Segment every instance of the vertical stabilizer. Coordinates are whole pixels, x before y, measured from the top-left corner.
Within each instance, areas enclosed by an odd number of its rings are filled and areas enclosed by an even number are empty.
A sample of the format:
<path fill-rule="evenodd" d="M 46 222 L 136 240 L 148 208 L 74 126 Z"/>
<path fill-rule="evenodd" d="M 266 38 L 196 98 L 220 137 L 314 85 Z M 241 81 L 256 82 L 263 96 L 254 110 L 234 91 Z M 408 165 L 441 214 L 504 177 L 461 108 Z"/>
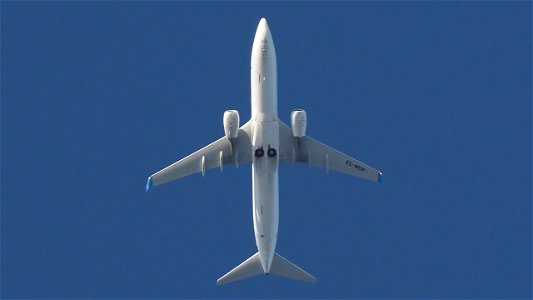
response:
<path fill-rule="evenodd" d="M 274 256 L 270 271 L 270 273 L 276 275 L 293 279 L 311 283 L 316 283 L 316 278 L 302 269 L 297 266 L 281 256 L 275 252 Z"/>

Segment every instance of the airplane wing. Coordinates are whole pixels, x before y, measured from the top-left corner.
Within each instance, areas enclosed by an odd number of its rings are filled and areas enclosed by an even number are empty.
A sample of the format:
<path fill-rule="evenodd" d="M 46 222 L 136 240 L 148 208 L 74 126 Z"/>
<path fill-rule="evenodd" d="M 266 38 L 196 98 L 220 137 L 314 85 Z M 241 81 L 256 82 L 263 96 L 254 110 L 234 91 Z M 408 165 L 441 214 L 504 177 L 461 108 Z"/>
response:
<path fill-rule="evenodd" d="M 293 136 L 291 128 L 287 125 L 280 121 L 280 146 L 279 155 L 280 163 L 295 162 L 307 163 L 307 164 L 325 168 L 327 171 L 332 170 L 354 176 L 371 181 L 380 182 L 382 174 L 381 172 L 349 156 L 326 145 L 310 137 L 306 136 L 299 138 Z"/>
<path fill-rule="evenodd" d="M 239 128 L 239 132 L 237 137 L 231 141 L 225 136 L 186 157 L 155 173 L 149 177 L 146 186 L 146 190 L 149 190 L 152 186 L 156 186 L 199 172 L 205 173 L 207 169 L 216 168 L 223 168 L 223 164 L 234 163 L 237 165 L 241 163 L 250 163 L 252 159 L 251 152 L 251 122 L 248 122 Z"/>

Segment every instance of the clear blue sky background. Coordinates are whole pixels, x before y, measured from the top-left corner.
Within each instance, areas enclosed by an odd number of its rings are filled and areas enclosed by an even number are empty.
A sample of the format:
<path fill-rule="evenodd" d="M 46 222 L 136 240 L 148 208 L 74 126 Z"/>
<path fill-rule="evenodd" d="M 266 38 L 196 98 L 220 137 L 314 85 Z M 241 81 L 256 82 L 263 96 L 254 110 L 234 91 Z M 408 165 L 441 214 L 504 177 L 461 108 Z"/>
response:
<path fill-rule="evenodd" d="M 532 65 L 531 2 L 416 2 L 289 3 L 1 2 L 1 297 L 49 298 L 314 297 L 385 298 L 472 298 L 479 297 L 530 298 L 532 277 L 531 160 Z M 189 177 L 145 193 L 147 176 L 223 135 L 222 116 L 225 109 L 238 109 L 244 122 L 250 115 L 250 52 L 255 31 L 261 16 L 268 19 L 278 53 L 279 115 L 286 123 L 293 108 L 306 108 L 309 117 L 308 134 L 384 171 L 384 182 L 380 185 L 302 165 L 283 166 L 280 171 L 280 227 L 277 251 L 319 278 L 315 286 L 271 276 L 216 287 L 215 280 L 255 252 L 251 208 L 251 172 L 249 164 Z"/>

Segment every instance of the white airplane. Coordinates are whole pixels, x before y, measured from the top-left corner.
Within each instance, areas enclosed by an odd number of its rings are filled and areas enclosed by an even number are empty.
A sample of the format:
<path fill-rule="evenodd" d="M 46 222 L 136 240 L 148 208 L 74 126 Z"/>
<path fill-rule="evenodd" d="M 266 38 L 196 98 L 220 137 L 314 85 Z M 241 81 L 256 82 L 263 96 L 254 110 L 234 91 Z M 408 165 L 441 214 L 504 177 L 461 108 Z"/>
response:
<path fill-rule="evenodd" d="M 272 37 L 266 19 L 262 18 L 257 28 L 252 48 L 251 63 L 251 119 L 239 128 L 239 113 L 235 110 L 228 110 L 224 113 L 223 122 L 225 136 L 203 148 L 150 176 L 147 181 L 146 190 L 182 177 L 201 172 L 203 176 L 208 169 L 217 168 L 223 169 L 224 164 L 235 164 L 252 163 L 253 220 L 256 243 L 258 252 L 217 280 L 218 285 L 262 274 L 273 274 L 307 282 L 315 282 L 316 278 L 275 252 L 278 233 L 279 207 L 278 172 L 278 163 L 291 163 L 300 162 L 344 173 L 380 183 L 382 173 L 375 169 L 311 138 L 306 135 L 307 116 L 305 110 L 297 109 L 291 112 L 291 129 L 277 117 L 277 73 L 276 54 Z"/>

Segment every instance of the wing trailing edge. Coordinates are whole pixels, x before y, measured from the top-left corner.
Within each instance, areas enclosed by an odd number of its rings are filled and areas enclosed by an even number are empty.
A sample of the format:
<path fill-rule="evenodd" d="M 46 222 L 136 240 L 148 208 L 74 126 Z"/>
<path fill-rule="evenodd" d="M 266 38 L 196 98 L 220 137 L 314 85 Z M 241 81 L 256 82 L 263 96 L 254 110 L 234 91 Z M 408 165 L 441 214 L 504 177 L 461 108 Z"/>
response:
<path fill-rule="evenodd" d="M 184 158 L 153 174 L 148 178 L 146 186 L 146 191 L 156 186 L 187 176 L 197 173 L 205 174 L 208 169 L 217 168 L 223 169 L 223 165 L 231 163 L 238 164 L 250 163 L 252 161 L 251 150 L 251 122 L 248 122 L 239 128 L 237 138 L 230 140 L 224 136 Z"/>
<path fill-rule="evenodd" d="M 382 173 L 376 169 L 341 152 L 314 139 L 308 136 L 298 137 L 294 137 L 291 130 L 287 125 L 280 121 L 279 124 L 280 135 L 279 133 L 280 143 L 280 163 L 291 163 L 298 162 L 319 167 L 325 168 L 327 172 L 334 171 L 343 173 L 378 183 L 381 181 Z"/>

